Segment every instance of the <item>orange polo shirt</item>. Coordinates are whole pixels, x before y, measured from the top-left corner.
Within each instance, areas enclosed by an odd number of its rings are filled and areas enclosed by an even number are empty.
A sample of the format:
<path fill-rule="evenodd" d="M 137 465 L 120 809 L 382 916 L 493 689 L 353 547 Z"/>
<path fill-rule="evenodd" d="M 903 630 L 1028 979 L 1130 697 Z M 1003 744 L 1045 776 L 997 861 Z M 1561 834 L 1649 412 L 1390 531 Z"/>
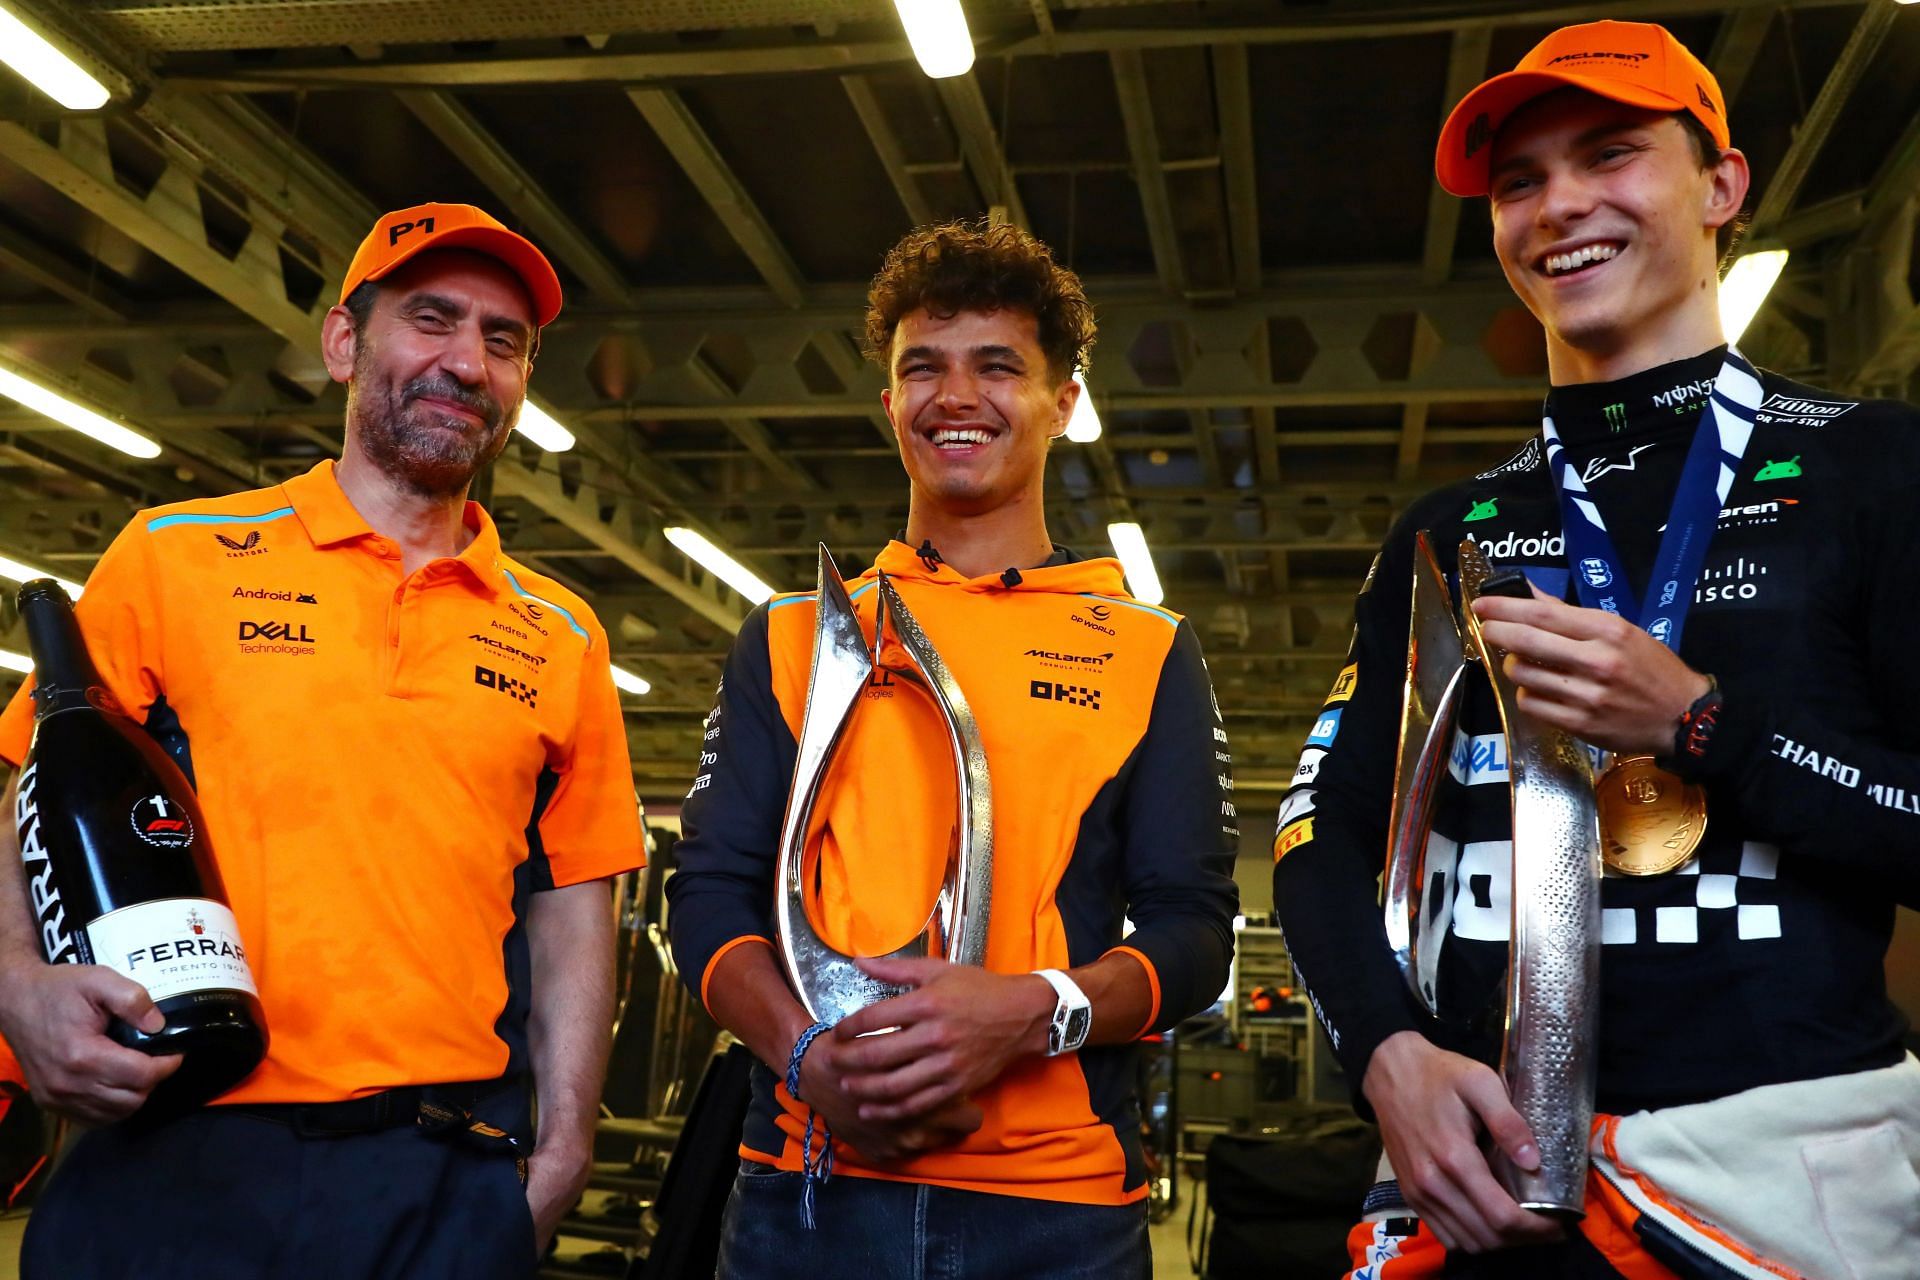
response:
<path fill-rule="evenodd" d="M 527 950 L 523 925 L 529 893 L 615 875 L 645 861 L 625 734 L 603 630 L 580 597 L 507 557 L 487 513 L 467 503 L 468 548 L 404 575 L 398 545 L 369 528 L 324 463 L 280 486 L 141 512 L 101 557 L 76 608 L 93 657 L 110 692 L 189 768 L 269 1022 L 272 1043 L 262 1067 L 221 1102 L 329 1102 L 401 1085 L 486 1079 L 525 1068 Z M 30 681 L 0 716 L 0 755 L 17 765 L 31 740 Z"/>

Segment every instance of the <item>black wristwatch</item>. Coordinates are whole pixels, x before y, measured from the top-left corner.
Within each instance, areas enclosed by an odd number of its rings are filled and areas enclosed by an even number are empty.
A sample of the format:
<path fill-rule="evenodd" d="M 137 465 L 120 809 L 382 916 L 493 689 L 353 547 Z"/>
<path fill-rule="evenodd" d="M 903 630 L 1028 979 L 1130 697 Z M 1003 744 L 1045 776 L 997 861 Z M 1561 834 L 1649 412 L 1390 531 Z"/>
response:
<path fill-rule="evenodd" d="M 1717 726 L 1724 700 L 1716 679 L 1708 673 L 1709 688 L 1677 718 L 1671 757 L 1683 774 L 1696 770 L 1708 754 L 1714 731 Z"/>

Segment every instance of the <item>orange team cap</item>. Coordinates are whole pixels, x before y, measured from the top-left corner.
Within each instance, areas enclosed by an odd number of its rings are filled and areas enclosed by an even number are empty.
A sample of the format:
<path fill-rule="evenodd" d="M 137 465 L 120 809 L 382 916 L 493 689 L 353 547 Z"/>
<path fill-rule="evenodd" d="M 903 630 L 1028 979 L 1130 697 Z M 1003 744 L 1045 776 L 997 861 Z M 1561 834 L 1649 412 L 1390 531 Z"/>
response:
<path fill-rule="evenodd" d="M 379 281 L 417 255 L 428 250 L 466 249 L 496 258 L 520 277 L 534 303 L 537 324 L 543 327 L 553 320 L 562 307 L 562 289 L 553 267 L 537 247 L 478 207 L 464 204 L 428 203 L 382 214 L 356 251 L 343 280 L 340 303 L 364 281 Z"/>
<path fill-rule="evenodd" d="M 1508 117 L 1534 98 L 1569 85 L 1627 105 L 1672 112 L 1687 111 L 1696 117 L 1723 150 L 1731 145 L 1724 96 L 1714 76 L 1695 55 L 1658 24 L 1599 21 L 1558 29 L 1533 48 L 1512 71 L 1490 78 L 1465 96 L 1446 119 L 1436 150 L 1435 171 L 1441 186 L 1456 197 L 1488 195 L 1491 144 Z"/>

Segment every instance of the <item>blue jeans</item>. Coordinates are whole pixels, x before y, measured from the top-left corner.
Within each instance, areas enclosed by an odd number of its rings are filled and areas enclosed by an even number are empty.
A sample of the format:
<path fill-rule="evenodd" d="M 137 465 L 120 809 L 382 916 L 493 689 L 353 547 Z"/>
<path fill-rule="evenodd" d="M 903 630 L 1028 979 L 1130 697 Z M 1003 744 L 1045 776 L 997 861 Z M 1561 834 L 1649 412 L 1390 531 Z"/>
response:
<path fill-rule="evenodd" d="M 816 1195 L 816 1229 L 808 1230 L 799 1222 L 802 1176 L 744 1159 L 725 1212 L 717 1276 L 722 1280 L 789 1280 L 796 1276 L 837 1276 L 876 1280 L 1149 1280 L 1151 1269 L 1145 1201 L 1123 1206 L 1089 1206 L 844 1175 L 834 1176 Z"/>

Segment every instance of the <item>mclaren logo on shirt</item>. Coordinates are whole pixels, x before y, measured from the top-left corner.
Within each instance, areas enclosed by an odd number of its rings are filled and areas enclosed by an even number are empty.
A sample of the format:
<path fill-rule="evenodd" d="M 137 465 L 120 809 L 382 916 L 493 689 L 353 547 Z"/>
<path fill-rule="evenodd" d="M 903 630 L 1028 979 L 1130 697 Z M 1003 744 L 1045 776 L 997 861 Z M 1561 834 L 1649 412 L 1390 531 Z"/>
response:
<path fill-rule="evenodd" d="M 1080 654 L 1029 647 L 1024 656 L 1037 659 L 1042 666 L 1071 670 L 1102 669 L 1114 656 L 1112 651 L 1096 654 Z"/>
<path fill-rule="evenodd" d="M 471 633 L 469 639 L 495 652 L 518 661 L 532 671 L 536 671 L 546 663 L 547 659 L 490 636 L 478 633 Z"/>

